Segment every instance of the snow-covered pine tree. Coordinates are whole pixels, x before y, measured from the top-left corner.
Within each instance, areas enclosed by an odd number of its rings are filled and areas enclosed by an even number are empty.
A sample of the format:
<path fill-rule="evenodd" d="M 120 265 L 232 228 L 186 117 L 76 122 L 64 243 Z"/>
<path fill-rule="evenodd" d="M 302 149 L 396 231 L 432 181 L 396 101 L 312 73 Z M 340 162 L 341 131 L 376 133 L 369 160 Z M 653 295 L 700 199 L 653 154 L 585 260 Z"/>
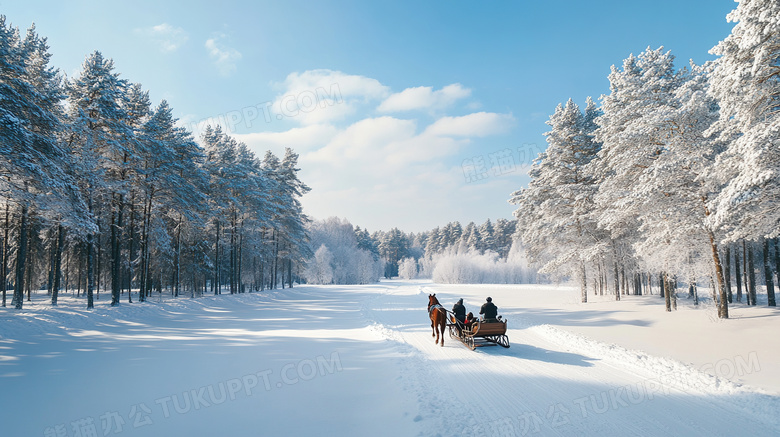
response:
<path fill-rule="evenodd" d="M 710 130 L 728 144 L 728 148 L 716 165 L 715 171 L 727 185 L 718 196 L 713 219 L 714 223 L 728 230 L 727 241 L 735 241 L 741 238 L 757 241 L 777 236 L 780 231 L 777 224 L 780 219 L 780 150 L 780 23 L 780 3 L 773 0 L 743 0 L 726 18 L 734 24 L 731 34 L 712 49 L 711 53 L 717 55 L 717 67 L 712 74 L 710 92 L 717 100 L 720 107 L 720 118 Z"/>
<path fill-rule="evenodd" d="M 436 253 L 440 252 L 441 248 L 441 234 L 440 229 L 441 228 L 437 227 L 431 230 L 426 241 L 425 252 L 427 256 L 431 256 Z"/>
<path fill-rule="evenodd" d="M 230 211 L 239 202 L 232 194 L 236 191 L 231 188 L 232 174 L 232 167 L 235 160 L 235 150 L 236 144 L 234 140 L 222 132 L 221 127 L 214 128 L 207 126 L 202 135 L 202 140 L 206 158 L 204 165 L 204 169 L 208 175 L 209 183 L 207 191 L 209 205 L 208 209 L 210 221 L 213 225 L 214 239 L 213 273 L 211 277 L 211 285 L 213 294 L 221 294 L 221 288 L 223 284 L 222 234 L 226 225 L 223 221 L 225 217 L 231 217 Z"/>
<path fill-rule="evenodd" d="M 708 80 L 712 65 L 699 66 L 692 64 L 690 69 L 680 72 L 677 87 L 671 91 L 674 97 L 665 105 L 656 107 L 654 111 L 644 116 L 645 131 L 654 133 L 653 140 L 647 147 L 654 157 L 649 166 L 641 171 L 632 190 L 635 201 L 632 205 L 641 224 L 642 237 L 635 247 L 642 258 L 669 272 L 676 266 L 683 266 L 689 283 L 694 285 L 697 277 L 707 276 L 714 270 L 720 303 L 719 316 L 728 318 L 728 301 L 718 244 L 720 237 L 719 230 L 713 227 L 708 217 L 711 213 L 711 199 L 717 195 L 721 186 L 712 176 L 712 167 L 717 157 L 724 149 L 725 145 L 703 134 L 718 117 L 718 107 L 714 99 L 707 94 Z"/>
<path fill-rule="evenodd" d="M 490 251 L 497 252 L 496 247 L 494 228 L 489 218 L 478 228 L 480 244 L 479 250 L 482 253 L 489 250 Z"/>
<path fill-rule="evenodd" d="M 462 236 L 462 240 L 464 243 L 464 250 L 470 250 L 479 251 L 482 244 L 479 229 L 474 222 L 469 222 L 465 228 Z"/>
<path fill-rule="evenodd" d="M 638 215 L 643 200 L 632 191 L 644 171 L 651 166 L 663 145 L 660 139 L 661 132 L 657 127 L 647 124 L 648 117 L 668 106 L 673 99 L 673 93 L 681 80 L 673 65 L 674 56 L 661 47 L 655 50 L 648 48 L 637 57 L 633 55 L 624 60 L 622 70 L 612 65 L 610 76 L 610 95 L 602 95 L 602 114 L 594 119 L 598 127 L 594 132 L 595 140 L 602 145 L 597 158 L 588 167 L 588 173 L 601 182 L 595 197 L 599 226 L 610 231 L 610 248 L 617 293 L 620 287 L 619 272 L 636 264 L 632 246 L 640 240 Z"/>
<path fill-rule="evenodd" d="M 0 16 L 0 128 L 0 168 L 5 176 L 0 180 L 0 189 L 6 197 L 6 213 L 12 200 L 17 206 L 19 218 L 14 301 L 16 308 L 22 308 L 22 295 L 28 269 L 26 265 L 30 214 L 33 209 L 47 212 L 50 217 L 59 215 L 73 208 L 78 200 L 69 175 L 70 159 L 60 144 L 62 86 L 58 72 L 49 66 L 50 56 L 45 38 L 40 38 L 35 31 L 34 25 L 28 30 L 24 39 L 20 38 L 18 28 L 6 25 L 5 16 Z M 5 238 L 3 248 L 3 266 L 7 264 L 8 242 Z M 5 292 L 5 275 L 3 275 L 3 289 Z"/>
<path fill-rule="evenodd" d="M 408 257 L 410 242 L 407 236 L 397 228 L 394 227 L 383 235 L 380 241 L 379 246 L 380 254 L 386 262 L 385 277 L 390 278 L 398 275 L 398 262 L 403 258 Z"/>
<path fill-rule="evenodd" d="M 300 170 L 297 166 L 299 155 L 287 147 L 280 166 L 280 178 L 282 194 L 285 201 L 285 208 L 280 220 L 282 233 L 285 240 L 287 268 L 287 279 L 289 286 L 293 286 L 292 273 L 293 263 L 302 267 L 311 254 L 308 243 L 308 236 L 305 226 L 309 219 L 303 212 L 300 198 L 311 190 L 297 175 Z"/>
<path fill-rule="evenodd" d="M 111 212 L 112 248 L 115 252 L 121 226 L 121 216 L 123 203 L 116 198 L 122 196 L 126 187 L 125 163 L 131 161 L 127 156 L 135 153 L 135 133 L 128 124 L 128 115 L 126 111 L 126 92 L 127 84 L 114 70 L 113 60 L 103 58 L 101 53 L 96 51 L 87 57 L 78 77 L 68 83 L 69 120 L 70 126 L 68 142 L 72 144 L 79 161 L 78 177 L 81 191 L 87 202 L 88 213 L 95 217 L 95 202 L 114 204 Z M 94 248 L 95 230 L 81 236 L 87 249 L 87 284 L 88 308 L 92 305 L 91 296 L 94 289 Z M 112 306 L 119 303 L 119 287 L 112 284 Z"/>
<path fill-rule="evenodd" d="M 585 168 L 596 156 L 600 146 L 591 138 L 581 110 L 573 101 L 569 100 L 565 106 L 559 105 L 547 123 L 552 129 L 546 133 L 549 148 L 537 158 L 529 172 L 531 179 L 527 188 L 513 193 L 509 202 L 519 207 L 514 213 L 518 220 L 517 231 L 532 261 L 543 266 L 541 271 L 557 274 L 564 270 L 580 281 L 582 302 L 587 302 L 587 288 L 586 265 L 590 260 L 596 246 L 602 242 L 593 214 L 593 194 L 595 190 L 594 179 L 585 172 Z"/>
<path fill-rule="evenodd" d="M 150 263 L 150 255 L 147 244 L 152 215 L 157 214 L 164 219 L 169 228 L 159 230 L 168 234 L 173 247 L 165 249 L 172 254 L 173 270 L 171 280 L 174 297 L 178 296 L 181 279 L 181 252 L 183 227 L 201 224 L 205 210 L 207 179 L 202 166 L 203 152 L 189 133 L 184 128 L 176 126 L 176 120 L 173 116 L 171 108 L 164 99 L 151 113 L 141 130 L 144 170 L 140 186 L 144 200 L 143 211 L 142 236 L 141 276 L 146 278 Z M 132 247 L 133 238 L 131 234 L 130 242 Z M 139 298 L 144 299 L 144 292 Z"/>
<path fill-rule="evenodd" d="M 495 240 L 496 250 L 500 258 L 506 259 L 512 246 L 515 229 L 516 220 L 508 220 L 501 218 L 497 218 L 495 225 Z"/>

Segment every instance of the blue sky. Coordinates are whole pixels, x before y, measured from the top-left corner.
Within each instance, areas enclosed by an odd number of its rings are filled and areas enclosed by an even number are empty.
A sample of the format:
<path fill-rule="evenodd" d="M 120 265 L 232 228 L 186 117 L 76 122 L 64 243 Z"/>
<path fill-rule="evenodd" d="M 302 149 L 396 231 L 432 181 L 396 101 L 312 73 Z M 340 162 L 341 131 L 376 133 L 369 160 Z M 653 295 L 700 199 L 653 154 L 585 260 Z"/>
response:
<path fill-rule="evenodd" d="M 483 222 L 488 218 L 511 218 L 513 207 L 506 202 L 511 192 L 527 184 L 526 170 L 533 156 L 544 148 L 545 122 L 557 104 L 571 98 L 583 106 L 586 97 L 607 93 L 609 67 L 649 47 L 663 46 L 677 56 L 677 67 L 714 58 L 706 52 L 731 31 L 724 16 L 737 5 L 731 0 L 660 0 L 652 2 L 585 1 L 436 1 L 322 1 L 190 2 L 0 1 L 0 11 L 13 24 L 25 29 L 34 21 L 40 34 L 49 38 L 54 65 L 70 76 L 77 74 L 85 56 L 96 49 L 112 59 L 123 78 L 143 84 L 155 103 L 166 98 L 183 124 L 197 133 L 208 121 L 221 124 L 261 156 L 269 149 L 281 155 L 286 144 L 300 153 L 301 176 L 314 190 L 303 198 L 306 213 L 318 219 L 338 215 L 372 231 L 396 226 L 407 231 L 423 231 L 453 220 Z"/>

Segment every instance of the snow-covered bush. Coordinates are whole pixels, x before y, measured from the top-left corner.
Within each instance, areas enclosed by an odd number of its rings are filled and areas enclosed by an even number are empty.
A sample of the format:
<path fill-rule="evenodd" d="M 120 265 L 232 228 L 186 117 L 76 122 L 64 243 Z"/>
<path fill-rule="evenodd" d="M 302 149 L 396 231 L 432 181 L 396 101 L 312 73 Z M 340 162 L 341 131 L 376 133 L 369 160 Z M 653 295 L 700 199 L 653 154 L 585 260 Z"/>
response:
<path fill-rule="evenodd" d="M 332 217 L 327 219 L 311 222 L 308 226 L 312 251 L 317 248 L 314 257 L 310 259 L 303 275 L 304 279 L 309 283 L 318 284 L 362 284 L 376 282 L 383 273 L 383 263 L 370 252 L 359 248 L 354 228 L 348 220 Z"/>
<path fill-rule="evenodd" d="M 417 278 L 418 274 L 418 265 L 416 260 L 413 257 L 404 258 L 399 261 L 398 276 L 403 279 L 413 279 Z"/>
<path fill-rule="evenodd" d="M 333 256 L 329 249 L 323 243 L 316 252 L 313 259 L 309 262 L 305 271 L 304 275 L 310 283 L 317 284 L 330 284 L 333 280 Z"/>
<path fill-rule="evenodd" d="M 429 261 L 433 265 L 432 274 L 433 281 L 439 283 L 459 284 L 466 283 L 472 284 L 489 283 L 498 284 L 535 283 L 539 279 L 536 271 L 529 267 L 523 251 L 519 246 L 515 244 L 506 258 L 500 258 L 495 252 L 486 251 L 483 255 L 473 249 L 466 252 L 450 251 L 435 255 Z"/>

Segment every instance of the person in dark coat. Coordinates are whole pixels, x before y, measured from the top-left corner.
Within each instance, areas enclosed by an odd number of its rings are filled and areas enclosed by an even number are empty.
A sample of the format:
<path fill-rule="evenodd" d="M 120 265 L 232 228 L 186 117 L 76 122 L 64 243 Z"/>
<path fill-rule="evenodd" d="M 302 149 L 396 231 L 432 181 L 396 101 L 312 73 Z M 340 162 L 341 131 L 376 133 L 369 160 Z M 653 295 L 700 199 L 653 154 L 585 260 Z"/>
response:
<path fill-rule="evenodd" d="M 452 310 L 453 313 L 455 318 L 461 323 L 465 321 L 466 315 L 466 309 L 464 305 L 463 304 L 463 300 L 461 297 L 453 307 Z"/>
<path fill-rule="evenodd" d="M 461 332 L 466 318 L 466 310 L 463 304 L 463 300 L 461 297 L 452 308 L 452 312 L 457 322 L 456 326 L 459 332 Z"/>
<path fill-rule="evenodd" d="M 486 303 L 482 305 L 481 309 L 479 314 L 483 316 L 485 322 L 497 322 L 497 319 L 496 319 L 498 311 L 497 307 L 492 302 L 492 298 L 487 296 Z"/>

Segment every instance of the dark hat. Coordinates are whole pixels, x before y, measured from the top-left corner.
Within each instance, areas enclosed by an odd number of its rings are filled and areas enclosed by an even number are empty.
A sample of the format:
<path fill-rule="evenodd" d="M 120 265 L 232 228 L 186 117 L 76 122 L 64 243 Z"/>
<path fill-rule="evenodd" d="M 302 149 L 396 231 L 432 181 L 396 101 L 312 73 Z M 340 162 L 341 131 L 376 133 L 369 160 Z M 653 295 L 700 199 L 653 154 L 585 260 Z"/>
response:
<path fill-rule="evenodd" d="M 461 298 L 456 302 L 461 304 L 463 303 L 463 299 Z"/>
<path fill-rule="evenodd" d="M 491 297 L 487 297 L 486 301 L 488 302 L 492 302 L 492 298 Z"/>

